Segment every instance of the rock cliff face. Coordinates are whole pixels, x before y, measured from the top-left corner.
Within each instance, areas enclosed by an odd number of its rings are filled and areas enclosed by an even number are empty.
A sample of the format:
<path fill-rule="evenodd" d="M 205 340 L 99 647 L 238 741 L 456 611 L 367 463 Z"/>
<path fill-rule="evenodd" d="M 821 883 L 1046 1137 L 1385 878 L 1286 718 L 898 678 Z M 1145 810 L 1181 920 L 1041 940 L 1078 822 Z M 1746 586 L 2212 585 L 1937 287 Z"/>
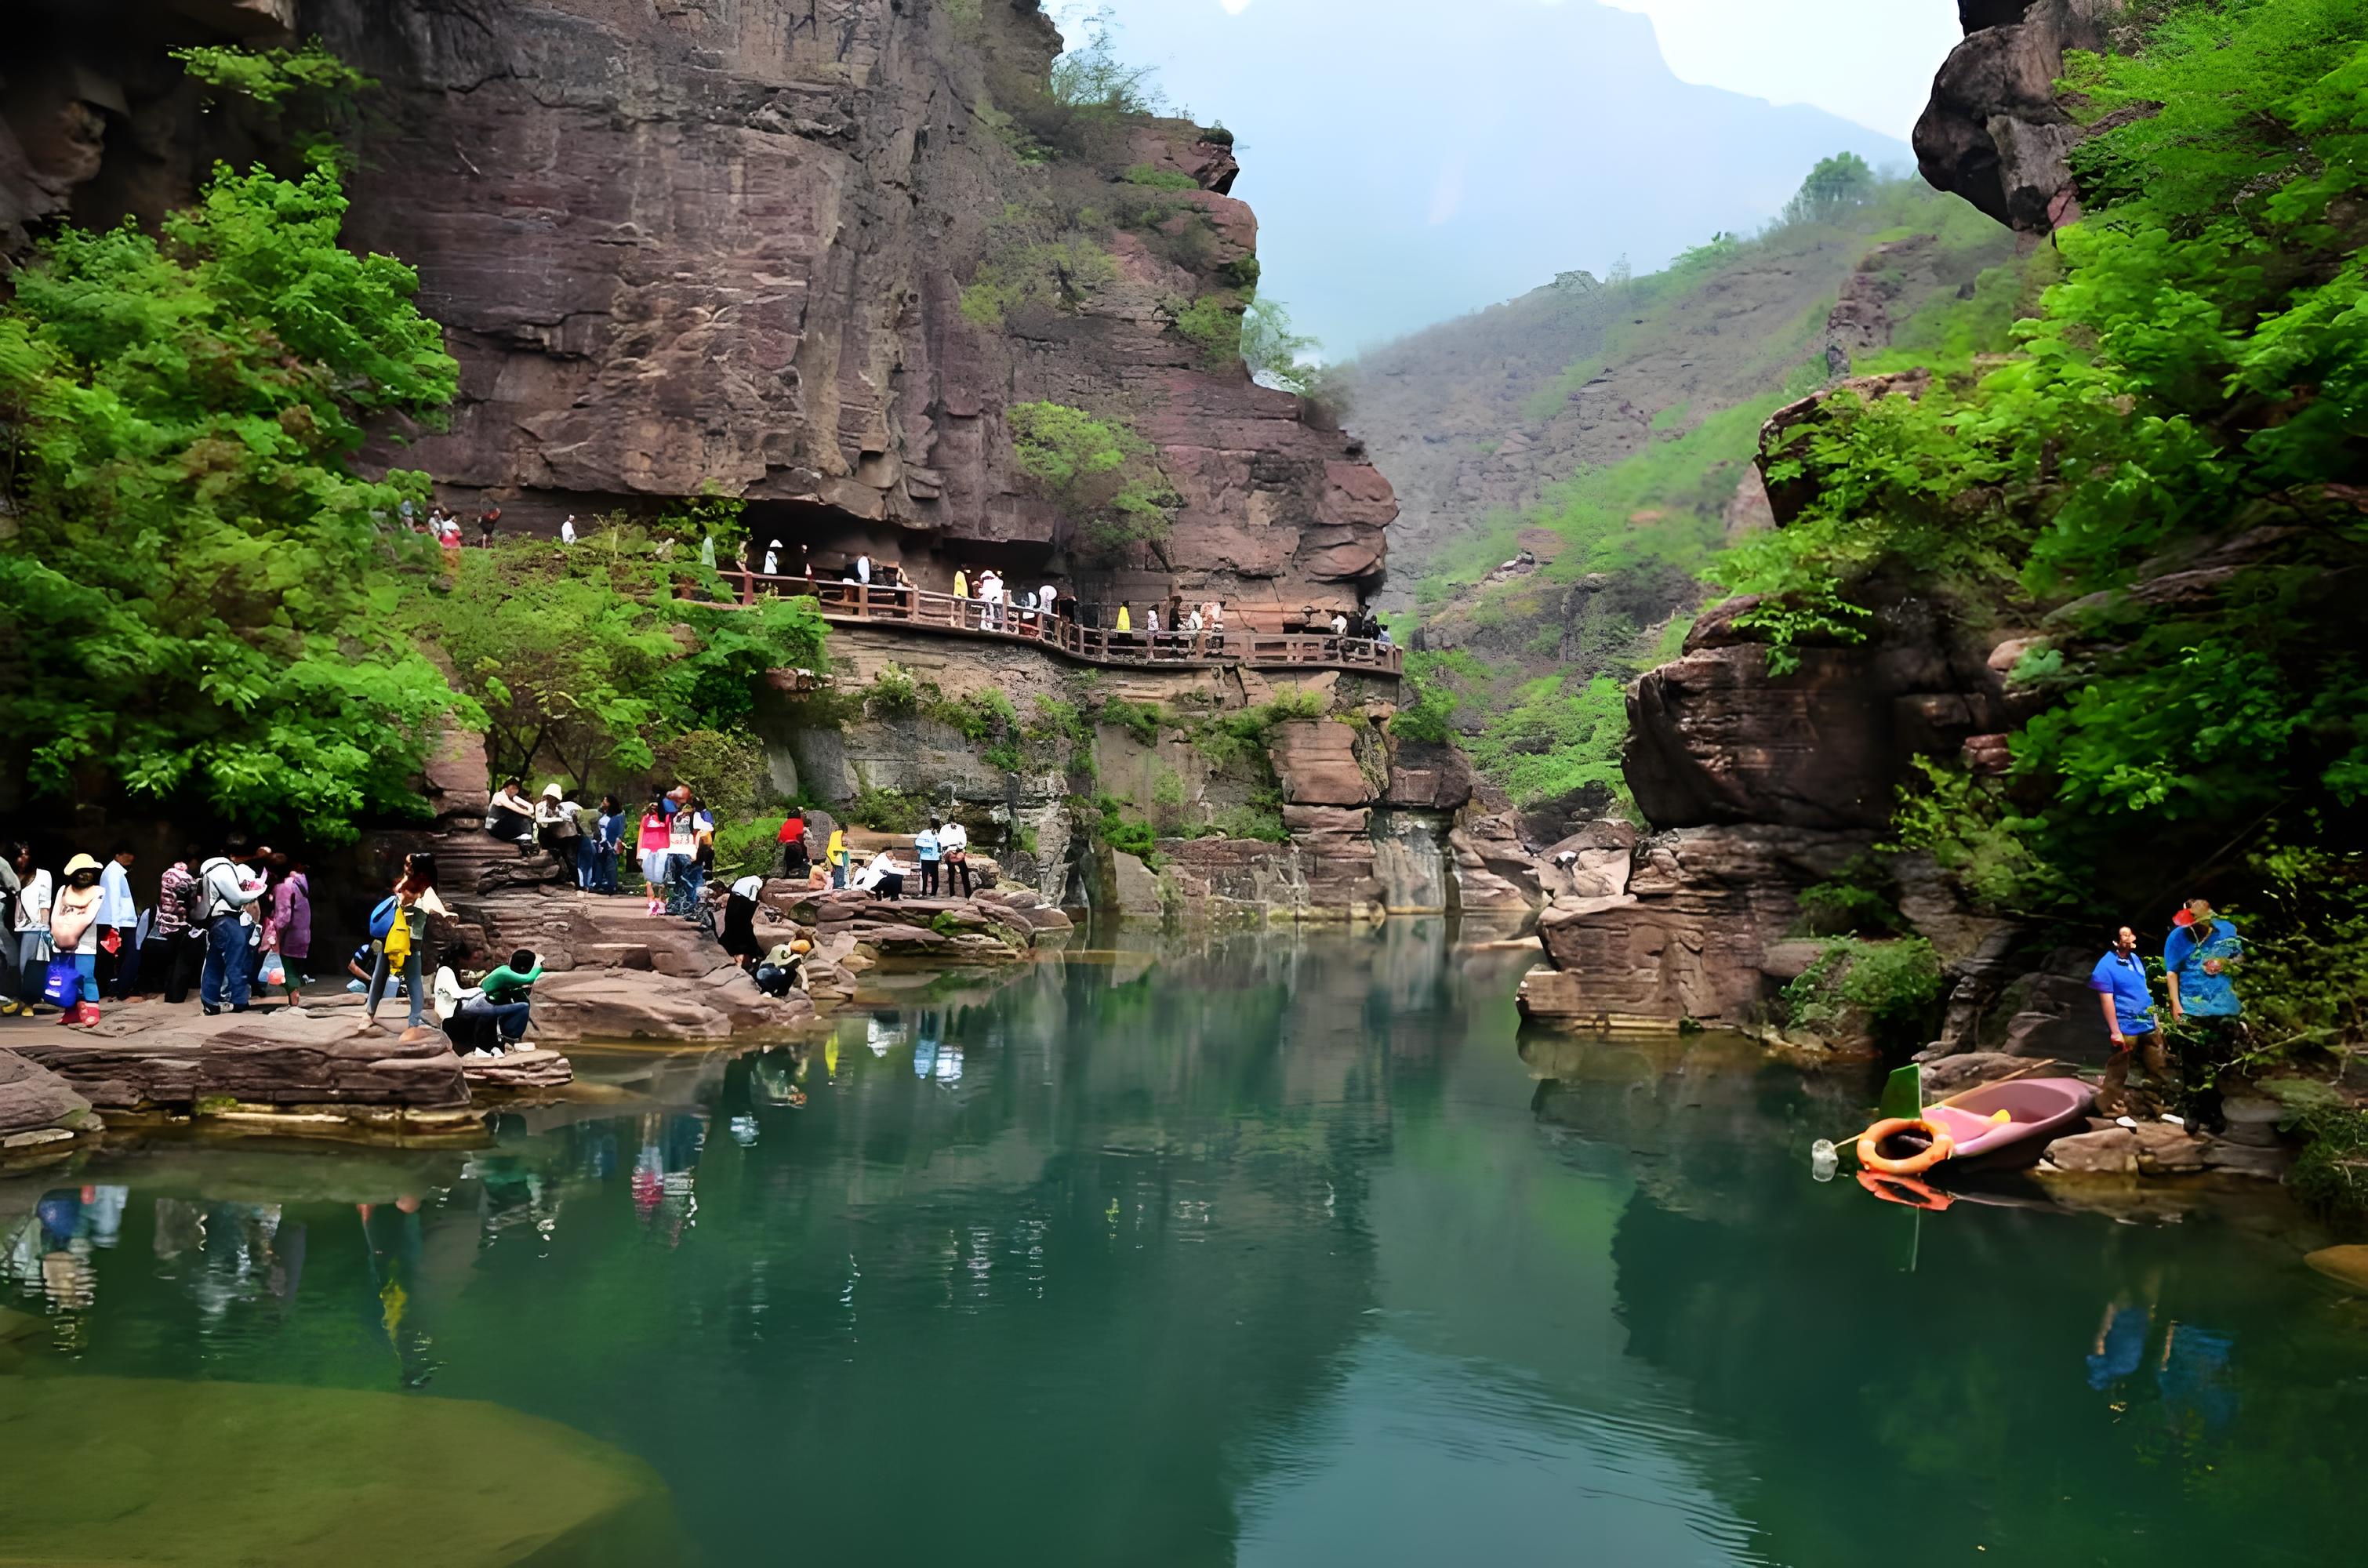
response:
<path fill-rule="evenodd" d="M 2025 233 L 2044 234 L 2078 216 L 2078 194 L 2066 156 L 2088 131 L 2075 122 L 2055 91 L 2066 50 L 2100 51 L 2115 46 L 2117 27 L 2133 19 L 2130 0 L 1960 0 L 1959 12 L 1967 36 L 1939 70 L 1927 109 L 1912 133 L 1920 170 L 1932 186 L 1960 195 L 1993 217 Z"/>
<path fill-rule="evenodd" d="M 1875 843 L 1915 756 L 1962 757 L 1977 769 L 2004 766 L 2005 731 L 2029 714 L 2005 679 L 2028 639 L 2011 629 L 1965 624 L 1948 606 L 1904 590 L 1887 597 L 1858 645 L 1802 647 L 1789 673 L 1770 669 L 1766 648 L 1736 622 L 1750 602 L 1731 600 L 1698 619 L 1679 659 L 1649 672 L 1632 687 L 1626 778 L 1654 833 L 1639 844 L 1628 879 L 1593 897 L 1556 901 L 1541 921 L 1551 966 L 1532 973 L 1522 998 L 1531 1016 L 1569 1021 L 1758 1023 L 1780 984 L 1804 971 L 1821 944 L 1798 938 L 1800 893 Z M 2131 11 L 2118 0 L 1960 0 L 1967 37 L 1940 73 L 1915 141 L 1926 178 L 2026 233 L 2044 233 L 2078 214 L 2067 154 L 2083 133 L 2055 93 L 2066 50 L 2119 48 Z M 1893 859 L 1902 916 L 1950 963 L 1954 983 L 1941 1047 L 2078 1057 L 2096 1045 L 2095 1031 L 2079 1028 L 2076 954 L 2034 952 L 2029 933 L 1965 913 L 1927 860 L 1907 855 Z M 1889 342 L 1888 278 L 1918 264 L 1914 242 L 1877 252 L 1844 292 L 1827 326 L 1827 360 L 1839 372 L 1854 350 Z M 1762 433 L 1760 464 L 1834 397 L 1920 396 L 1930 376 L 1912 371 L 1855 380 L 1777 412 Z M 1782 527 L 1806 504 L 1795 483 L 1767 485 L 1763 523 Z"/>
<path fill-rule="evenodd" d="M 501 503 L 511 524 L 553 529 L 563 514 L 651 508 L 709 490 L 746 499 L 751 534 L 809 547 L 824 570 L 864 549 L 940 587 L 956 562 L 1061 571 L 1112 596 L 1215 592 L 1255 605 L 1352 604 L 1380 583 L 1395 498 L 1349 439 L 1176 329 L 1178 310 L 1196 300 L 1235 307 L 1255 268 L 1255 217 L 1227 194 L 1236 169 L 1224 133 L 1137 116 L 1049 164 L 1012 129 L 1011 98 L 1039 99 L 1059 38 L 1031 0 L 757 0 L 730 5 L 620 5 L 611 0 L 130 0 L 103 9 L 40 0 L 26 49 L 11 48 L 0 104 L 0 246 L 15 251 L 45 222 L 153 218 L 187 195 L 211 155 L 242 151 L 163 52 L 174 42 L 316 36 L 383 84 L 370 98 L 348 231 L 356 243 L 411 260 L 464 374 L 450 424 L 386 455 L 430 472 L 454 504 Z M 1040 399 L 1076 404 L 1138 428 L 1179 503 L 1164 545 L 1090 561 L 1063 515 L 1015 467 L 1008 409 Z M 1014 254 L 1008 215 L 1050 209 L 1108 261 L 1051 304 L 988 326 L 962 309 L 962 288 Z"/>

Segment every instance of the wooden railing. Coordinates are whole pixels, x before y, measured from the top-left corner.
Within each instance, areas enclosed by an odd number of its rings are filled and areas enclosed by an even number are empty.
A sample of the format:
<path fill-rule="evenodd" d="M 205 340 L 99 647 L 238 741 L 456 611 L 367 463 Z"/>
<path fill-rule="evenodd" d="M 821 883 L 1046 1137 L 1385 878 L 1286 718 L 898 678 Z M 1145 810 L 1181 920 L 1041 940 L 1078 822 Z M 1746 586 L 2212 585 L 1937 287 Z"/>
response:
<path fill-rule="evenodd" d="M 725 579 L 737 584 L 744 605 L 764 593 L 815 597 L 826 619 L 1034 643 L 1084 662 L 1121 666 L 1200 666 L 1236 665 L 1255 668 L 1309 667 L 1364 671 L 1395 676 L 1402 672 L 1403 651 L 1394 645 L 1323 631 L 1258 630 L 1230 622 L 1223 631 L 1125 631 L 1086 627 L 1068 617 L 1005 602 L 996 604 L 916 588 L 727 571 Z"/>

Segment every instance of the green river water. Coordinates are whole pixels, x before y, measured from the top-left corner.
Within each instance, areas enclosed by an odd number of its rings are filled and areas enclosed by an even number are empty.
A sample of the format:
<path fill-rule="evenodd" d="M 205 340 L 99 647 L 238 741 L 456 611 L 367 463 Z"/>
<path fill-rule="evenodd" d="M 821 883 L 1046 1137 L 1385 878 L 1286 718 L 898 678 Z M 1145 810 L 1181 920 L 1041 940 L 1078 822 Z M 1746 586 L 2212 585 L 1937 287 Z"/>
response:
<path fill-rule="evenodd" d="M 1810 1177 L 1806 1144 L 1856 1126 L 1872 1085 L 1764 1065 L 1739 1041 L 1522 1039 L 1512 1006 L 1520 956 L 1459 949 L 1441 922 L 1399 921 L 1375 936 L 1264 934 L 1164 953 L 1087 951 L 989 983 L 935 982 L 841 1026 L 808 1055 L 586 1054 L 580 1065 L 632 1098 L 510 1114 L 492 1150 L 404 1153 L 154 1144 L 0 1188 L 0 1562 L 1121 1564 L 1770 1563 L 2262 1563 L 2359 1561 L 2368 1476 L 2368 1308 L 2303 1267 L 2290 1215 L 2268 1194 L 2133 1222 L 2110 1214 L 1966 1202 L 1927 1217 Z"/>

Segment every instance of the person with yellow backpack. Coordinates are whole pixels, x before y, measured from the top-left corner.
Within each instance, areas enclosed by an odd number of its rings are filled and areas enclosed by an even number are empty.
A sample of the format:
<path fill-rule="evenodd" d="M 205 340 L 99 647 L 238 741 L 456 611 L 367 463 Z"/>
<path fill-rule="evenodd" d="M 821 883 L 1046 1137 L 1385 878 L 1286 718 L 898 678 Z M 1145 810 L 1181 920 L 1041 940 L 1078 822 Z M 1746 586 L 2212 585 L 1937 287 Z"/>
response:
<path fill-rule="evenodd" d="M 437 895 L 437 870 L 433 855 L 424 850 L 408 855 L 391 893 L 370 913 L 370 930 L 377 954 L 366 998 L 365 1029 L 375 1027 L 375 1016 L 392 977 L 399 972 L 403 977 L 409 1005 L 409 1028 L 422 1025 L 427 991 L 423 983 L 428 916 L 449 913 Z"/>

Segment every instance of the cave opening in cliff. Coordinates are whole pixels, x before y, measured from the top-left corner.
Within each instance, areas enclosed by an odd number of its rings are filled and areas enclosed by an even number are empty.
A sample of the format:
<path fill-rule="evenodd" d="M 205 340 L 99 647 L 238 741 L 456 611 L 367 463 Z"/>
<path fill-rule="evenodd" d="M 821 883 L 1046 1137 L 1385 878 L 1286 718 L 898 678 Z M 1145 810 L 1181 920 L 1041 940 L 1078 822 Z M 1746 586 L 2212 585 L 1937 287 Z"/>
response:
<path fill-rule="evenodd" d="M 848 576 L 859 553 L 871 556 L 876 571 L 894 566 L 903 580 L 931 591 L 950 592 L 957 570 L 973 577 L 984 568 L 994 568 L 1015 585 L 1040 580 L 1050 569 L 1051 548 L 1042 541 L 985 540 L 863 517 L 827 504 L 805 501 L 750 501 L 741 517 L 752 561 L 761 562 L 769 546 L 779 541 L 778 564 L 781 575 Z"/>

